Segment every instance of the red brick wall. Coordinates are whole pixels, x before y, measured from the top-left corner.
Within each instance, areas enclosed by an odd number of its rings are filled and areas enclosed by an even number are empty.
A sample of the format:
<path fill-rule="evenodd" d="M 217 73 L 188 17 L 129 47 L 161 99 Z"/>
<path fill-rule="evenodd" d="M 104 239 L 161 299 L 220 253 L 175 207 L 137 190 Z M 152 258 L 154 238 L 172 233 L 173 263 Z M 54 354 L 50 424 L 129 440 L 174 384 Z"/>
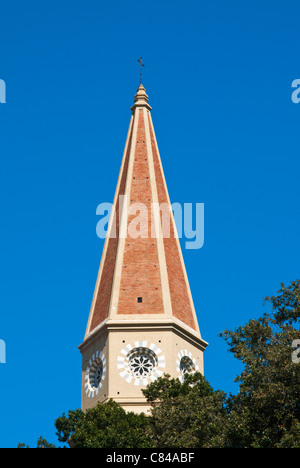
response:
<path fill-rule="evenodd" d="M 122 268 L 118 308 L 117 314 L 160 314 L 164 313 L 162 297 L 162 293 L 157 244 L 157 240 L 151 237 L 151 205 L 152 199 L 149 168 L 146 145 L 143 111 L 142 109 L 136 114 L 138 119 L 137 138 L 134 157 L 130 196 L 130 204 L 140 202 L 146 204 L 148 216 L 148 233 L 145 233 L 145 238 L 141 237 L 134 239 L 128 235 L 125 241 L 125 247 Z M 90 330 L 92 330 L 108 316 L 117 251 L 119 230 L 119 196 L 125 194 L 125 187 L 128 171 L 129 158 L 132 141 L 132 129 L 121 176 L 116 207 L 116 238 L 109 239 L 102 273 L 94 308 Z M 192 328 L 196 330 L 193 314 L 176 239 L 174 237 L 174 228 L 171 222 L 170 231 L 170 238 L 164 238 L 164 245 L 173 315 Z M 167 195 L 163 180 L 163 176 L 155 143 L 155 138 L 150 123 L 150 115 L 149 118 L 150 133 L 159 203 L 168 203 Z M 140 212 L 128 216 L 128 225 Z M 137 297 L 142 297 L 142 302 L 138 302 Z"/>
<path fill-rule="evenodd" d="M 143 111 L 140 109 L 137 131 L 137 138 L 133 166 L 132 182 L 130 196 L 130 203 L 140 202 L 146 204 L 148 215 L 148 233 L 145 232 L 146 238 L 139 237 L 135 239 L 128 236 L 125 243 L 125 249 L 123 261 L 118 310 L 118 314 L 158 314 L 163 313 L 163 307 L 158 257 L 157 244 L 156 239 L 151 239 L 151 205 L 152 197 L 150 185 L 150 178 L 146 146 Z M 138 212 L 128 217 L 128 225 L 140 213 Z M 143 298 L 141 304 L 136 300 L 139 297 Z"/>
<path fill-rule="evenodd" d="M 195 323 L 189 297 L 186 283 L 179 253 L 177 242 L 174 236 L 174 232 L 173 223 L 171 223 L 170 230 L 170 238 L 164 238 L 164 244 L 171 299 L 173 315 L 180 320 L 192 328 L 196 330 Z M 153 132 L 150 123 L 150 115 L 149 120 L 151 141 L 154 163 L 159 203 L 168 203 L 168 199 L 164 183 L 161 169 Z"/>
<path fill-rule="evenodd" d="M 91 331 L 103 321 L 107 318 L 109 311 L 110 300 L 112 288 L 113 276 L 115 268 L 119 233 L 119 196 L 124 194 L 127 175 L 131 143 L 132 135 L 132 130 L 129 138 L 129 142 L 125 158 L 119 189 L 116 207 L 116 215 L 115 219 L 116 223 L 116 238 L 110 238 L 109 240 L 99 287 L 97 297 L 95 303 L 94 311 L 90 329 Z"/>

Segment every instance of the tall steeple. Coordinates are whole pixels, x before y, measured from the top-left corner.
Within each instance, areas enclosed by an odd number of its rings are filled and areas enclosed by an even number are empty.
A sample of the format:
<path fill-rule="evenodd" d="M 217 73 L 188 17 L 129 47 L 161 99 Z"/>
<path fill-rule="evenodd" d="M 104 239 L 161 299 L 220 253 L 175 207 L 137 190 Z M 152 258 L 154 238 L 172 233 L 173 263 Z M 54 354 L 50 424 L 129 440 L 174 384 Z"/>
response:
<path fill-rule="evenodd" d="M 140 390 L 165 372 L 182 379 L 184 373 L 199 370 L 203 373 L 203 352 L 208 344 L 201 337 L 166 184 L 151 116 L 151 107 L 144 87 L 141 83 L 136 92 L 118 181 L 110 220 L 84 340 L 79 347 L 83 357 L 82 402 L 83 409 L 94 406 L 98 400 L 103 401 L 112 398 L 128 410 L 147 411 L 148 406 Z"/>

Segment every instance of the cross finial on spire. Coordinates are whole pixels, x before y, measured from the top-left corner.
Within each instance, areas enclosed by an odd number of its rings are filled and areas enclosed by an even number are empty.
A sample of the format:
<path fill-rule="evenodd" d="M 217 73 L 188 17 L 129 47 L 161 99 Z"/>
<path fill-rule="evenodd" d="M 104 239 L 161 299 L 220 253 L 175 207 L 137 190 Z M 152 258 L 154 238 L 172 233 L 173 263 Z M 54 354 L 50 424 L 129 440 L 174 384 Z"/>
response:
<path fill-rule="evenodd" d="M 142 84 L 142 67 L 146 66 L 142 63 L 142 58 L 141 56 L 139 60 L 138 58 L 138 62 L 140 63 L 140 84 Z"/>

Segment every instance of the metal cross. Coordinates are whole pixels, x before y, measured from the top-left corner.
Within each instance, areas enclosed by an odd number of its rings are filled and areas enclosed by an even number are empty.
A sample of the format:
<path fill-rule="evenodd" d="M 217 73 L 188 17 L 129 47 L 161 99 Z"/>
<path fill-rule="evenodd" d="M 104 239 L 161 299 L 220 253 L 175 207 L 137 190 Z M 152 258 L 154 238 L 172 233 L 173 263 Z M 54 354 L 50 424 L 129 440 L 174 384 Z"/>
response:
<path fill-rule="evenodd" d="M 140 84 L 142 84 L 142 67 L 146 66 L 142 63 L 142 58 L 141 56 L 139 60 L 138 58 L 138 62 L 140 63 Z"/>

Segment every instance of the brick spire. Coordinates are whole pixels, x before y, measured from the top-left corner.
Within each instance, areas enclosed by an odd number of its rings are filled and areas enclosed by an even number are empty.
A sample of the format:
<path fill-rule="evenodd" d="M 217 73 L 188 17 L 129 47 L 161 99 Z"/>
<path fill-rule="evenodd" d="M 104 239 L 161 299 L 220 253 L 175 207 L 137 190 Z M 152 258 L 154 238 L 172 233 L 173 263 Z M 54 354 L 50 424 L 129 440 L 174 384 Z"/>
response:
<path fill-rule="evenodd" d="M 104 247 L 86 332 L 85 341 L 105 324 L 119 322 L 123 324 L 130 323 L 175 323 L 201 342 L 205 349 L 206 344 L 201 338 L 179 241 L 176 235 L 176 229 L 152 121 L 151 110 L 145 88 L 141 83 L 136 92 L 126 143 L 114 200 L 115 216 L 111 218 Z M 162 216 L 152 208 L 158 204 L 168 206 L 170 216 L 169 235 L 165 236 L 162 231 Z M 140 235 L 133 237 L 130 229 L 137 224 L 140 229 Z M 146 211 L 136 211 L 137 204 L 142 204 Z M 116 237 L 111 236 L 112 232 L 116 232 Z"/>

